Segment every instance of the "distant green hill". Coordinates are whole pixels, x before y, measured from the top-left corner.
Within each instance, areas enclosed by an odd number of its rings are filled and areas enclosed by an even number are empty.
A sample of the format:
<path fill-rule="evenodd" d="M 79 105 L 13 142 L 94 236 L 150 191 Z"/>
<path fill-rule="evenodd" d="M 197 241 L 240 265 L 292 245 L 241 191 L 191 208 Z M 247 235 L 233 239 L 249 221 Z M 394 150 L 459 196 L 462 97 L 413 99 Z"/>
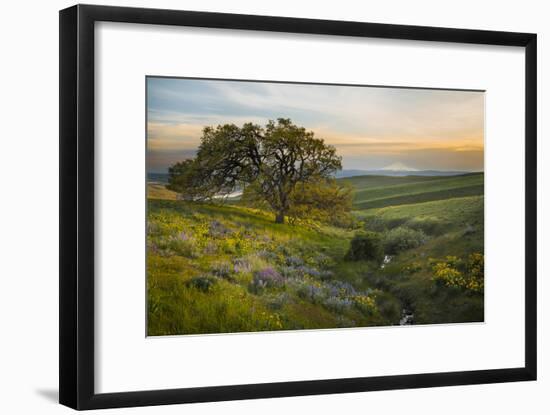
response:
<path fill-rule="evenodd" d="M 452 198 L 483 195 L 484 191 L 484 173 L 471 173 L 457 176 L 401 176 L 403 177 L 369 175 L 338 179 L 341 183 L 350 183 L 354 188 L 354 209 L 359 210 L 433 201 Z"/>

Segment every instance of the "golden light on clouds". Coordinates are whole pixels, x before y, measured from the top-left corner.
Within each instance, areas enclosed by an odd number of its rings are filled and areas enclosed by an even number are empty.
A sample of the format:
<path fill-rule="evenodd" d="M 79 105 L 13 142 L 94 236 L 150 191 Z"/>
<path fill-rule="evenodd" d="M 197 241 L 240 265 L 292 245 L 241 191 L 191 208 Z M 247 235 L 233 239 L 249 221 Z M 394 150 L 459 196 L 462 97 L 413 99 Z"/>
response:
<path fill-rule="evenodd" d="M 483 151 L 484 147 L 484 141 L 483 136 L 447 139 L 445 140 L 430 138 L 405 137 L 401 136 L 380 138 L 346 134 L 340 134 L 324 130 L 312 129 L 317 137 L 324 139 L 326 143 L 335 146 L 341 155 L 350 154 L 356 155 L 359 154 L 375 153 L 388 154 L 398 154 L 403 152 L 419 150 L 435 149 L 451 151 Z"/>
<path fill-rule="evenodd" d="M 170 149 L 177 150 L 189 150 L 196 149 L 200 143 L 200 139 L 204 126 L 198 125 L 180 123 L 178 124 L 165 124 L 152 122 L 148 122 L 147 129 L 148 149 L 152 151 L 157 150 L 165 151 Z"/>
<path fill-rule="evenodd" d="M 148 115 L 147 134 L 148 162 L 155 171 L 163 171 L 178 158 L 194 156 L 204 127 L 228 123 L 242 124 L 246 122 L 264 124 L 270 119 L 287 118 L 311 131 L 335 147 L 342 157 L 345 169 L 376 169 L 398 162 L 416 169 L 465 170 L 483 170 L 484 134 L 484 93 L 480 91 L 464 91 L 287 84 L 176 79 L 148 79 Z"/>

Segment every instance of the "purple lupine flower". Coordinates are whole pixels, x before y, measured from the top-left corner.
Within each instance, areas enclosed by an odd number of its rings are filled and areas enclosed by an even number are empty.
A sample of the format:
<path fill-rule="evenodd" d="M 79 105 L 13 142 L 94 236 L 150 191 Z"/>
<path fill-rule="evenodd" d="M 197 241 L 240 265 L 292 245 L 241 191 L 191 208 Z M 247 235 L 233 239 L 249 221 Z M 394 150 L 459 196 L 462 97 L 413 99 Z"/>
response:
<path fill-rule="evenodd" d="M 312 277 L 317 278 L 321 276 L 321 274 L 317 269 L 304 265 L 297 267 L 297 271 L 301 274 L 304 275 L 308 275 Z"/>
<path fill-rule="evenodd" d="M 284 283 L 284 279 L 276 270 L 271 267 L 268 267 L 254 273 L 253 281 L 256 286 L 261 287 L 273 287 L 282 286 Z"/>
<path fill-rule="evenodd" d="M 294 256 L 288 256 L 285 261 L 287 266 L 294 267 L 299 267 L 303 265 L 304 263 L 304 262 L 300 257 Z"/>

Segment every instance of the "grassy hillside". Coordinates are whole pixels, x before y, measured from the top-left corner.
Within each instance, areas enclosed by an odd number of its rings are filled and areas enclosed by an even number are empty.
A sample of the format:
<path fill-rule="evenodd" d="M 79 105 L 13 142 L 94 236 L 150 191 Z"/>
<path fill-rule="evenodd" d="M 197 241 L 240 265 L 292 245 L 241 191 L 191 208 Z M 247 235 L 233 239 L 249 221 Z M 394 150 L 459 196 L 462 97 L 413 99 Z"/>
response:
<path fill-rule="evenodd" d="M 355 190 L 354 197 L 354 209 L 359 210 L 432 201 L 460 197 L 482 195 L 484 191 L 483 187 L 484 177 L 483 173 L 473 173 L 464 175 L 443 177 L 439 176 L 409 176 L 401 177 L 379 176 L 360 176 L 342 179 L 340 181 L 351 184 Z"/>
<path fill-rule="evenodd" d="M 435 286 L 433 282 L 433 262 L 451 256 L 457 257 L 462 263 L 473 254 L 484 252 L 484 210 L 483 195 L 396 206 L 361 211 L 356 213 L 365 223 L 365 227 L 381 232 L 386 232 L 399 228 L 413 229 L 422 232 L 426 235 L 426 242 L 420 246 L 395 255 L 381 273 L 369 274 L 366 281 L 372 286 L 386 291 L 397 297 L 404 306 L 414 311 L 415 323 L 441 323 L 475 321 L 483 321 L 483 295 Z"/>
<path fill-rule="evenodd" d="M 371 288 L 363 277 L 372 264 L 353 263 L 344 279 L 333 272 L 343 260 L 353 232 L 326 226 L 311 227 L 274 224 L 272 216 L 263 212 L 234 206 L 219 206 L 187 202 L 149 199 L 148 204 L 147 268 L 148 306 L 148 335 L 231 332 L 290 329 L 347 327 L 395 324 L 399 317 L 399 305 L 397 300 Z"/>
<path fill-rule="evenodd" d="M 450 177 L 401 177 L 367 176 L 342 179 L 353 184 L 356 190 L 354 212 L 360 228 L 344 229 L 318 224 L 275 224 L 271 213 L 235 205 L 215 205 L 175 200 L 177 195 L 158 184 L 149 184 L 147 245 L 148 335 L 156 335 L 350 327 L 400 324 L 405 313 L 419 324 L 483 321 L 483 290 L 466 288 L 464 280 L 473 269 L 471 260 L 483 253 L 483 195 L 460 197 L 467 188 L 483 186 L 483 174 Z M 351 260 L 347 254 L 353 239 L 364 231 L 376 232 L 382 242 L 386 256 L 384 263 L 374 260 Z M 438 272 L 448 280 L 435 278 Z"/>
<path fill-rule="evenodd" d="M 166 189 L 165 185 L 160 183 L 148 183 L 147 188 L 147 197 L 153 199 L 177 200 L 177 193 L 170 190 Z"/>

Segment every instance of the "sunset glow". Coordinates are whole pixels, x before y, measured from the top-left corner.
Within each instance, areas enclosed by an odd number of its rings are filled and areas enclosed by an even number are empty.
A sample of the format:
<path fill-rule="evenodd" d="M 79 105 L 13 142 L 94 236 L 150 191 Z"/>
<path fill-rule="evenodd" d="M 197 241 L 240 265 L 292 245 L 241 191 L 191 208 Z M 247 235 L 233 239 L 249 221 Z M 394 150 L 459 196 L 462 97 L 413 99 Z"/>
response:
<path fill-rule="evenodd" d="M 315 132 L 315 136 L 336 147 L 338 154 L 343 156 L 343 168 L 369 170 L 382 168 L 397 162 L 418 170 L 447 170 L 482 171 L 484 146 L 484 93 L 477 91 L 459 91 L 399 88 L 269 83 L 168 78 L 147 78 L 147 123 L 148 172 L 165 172 L 171 164 L 194 156 L 204 127 L 228 123 L 242 124 L 248 121 L 263 125 L 270 119 L 291 118 L 293 122 Z"/>

